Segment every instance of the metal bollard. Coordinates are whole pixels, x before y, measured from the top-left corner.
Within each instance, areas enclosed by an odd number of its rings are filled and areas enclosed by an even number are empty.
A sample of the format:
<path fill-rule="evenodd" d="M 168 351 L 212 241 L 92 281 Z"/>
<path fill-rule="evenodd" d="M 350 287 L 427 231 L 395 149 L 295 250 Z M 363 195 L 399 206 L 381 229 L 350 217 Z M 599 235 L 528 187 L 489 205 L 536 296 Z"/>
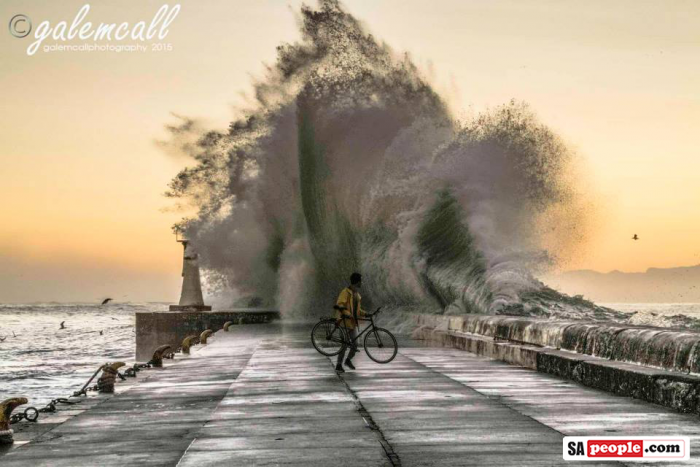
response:
<path fill-rule="evenodd" d="M 159 368 L 163 367 L 163 356 L 166 351 L 172 347 L 166 344 L 158 347 L 154 352 L 152 360 L 149 363 L 154 367 Z"/>
<path fill-rule="evenodd" d="M 227 321 L 223 326 L 223 330 L 226 332 L 228 332 L 229 327 L 234 323 L 231 321 Z"/>
<path fill-rule="evenodd" d="M 109 363 L 105 364 L 102 368 L 102 374 L 98 380 L 97 385 L 99 393 L 114 393 L 114 386 L 119 368 L 126 365 L 124 362 L 116 362 L 114 363 Z"/>
<path fill-rule="evenodd" d="M 0 445 L 12 444 L 14 442 L 13 435 L 13 431 L 10 427 L 11 414 L 16 407 L 27 403 L 29 399 L 22 397 L 17 398 L 11 398 L 3 401 L 0 405 Z"/>
<path fill-rule="evenodd" d="M 200 343 L 203 344 L 207 344 L 207 340 L 210 335 L 214 333 L 213 332 L 211 329 L 206 329 L 208 330 L 203 331 L 200 336 Z"/>
<path fill-rule="evenodd" d="M 190 335 L 185 338 L 182 343 L 182 350 L 183 354 L 190 354 L 190 347 L 194 344 L 195 344 L 199 336 L 195 335 Z"/>

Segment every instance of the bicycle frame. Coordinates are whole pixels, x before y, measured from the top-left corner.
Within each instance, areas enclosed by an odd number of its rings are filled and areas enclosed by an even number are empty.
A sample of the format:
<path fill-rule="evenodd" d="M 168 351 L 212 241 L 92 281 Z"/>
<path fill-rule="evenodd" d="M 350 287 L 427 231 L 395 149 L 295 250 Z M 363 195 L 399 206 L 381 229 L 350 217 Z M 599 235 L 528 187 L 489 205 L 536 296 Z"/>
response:
<path fill-rule="evenodd" d="M 342 325 L 337 326 L 342 329 L 343 329 L 346 340 L 348 344 L 355 344 L 356 346 L 358 340 L 368 331 L 375 328 L 374 317 L 375 313 L 371 314 L 369 318 L 357 318 L 357 328 L 361 327 L 359 321 L 370 321 L 370 325 L 366 326 L 365 329 L 357 333 L 357 336 L 353 339 L 350 338 L 349 329 L 346 327 L 344 322 L 346 318 L 344 317 L 340 319 Z"/>

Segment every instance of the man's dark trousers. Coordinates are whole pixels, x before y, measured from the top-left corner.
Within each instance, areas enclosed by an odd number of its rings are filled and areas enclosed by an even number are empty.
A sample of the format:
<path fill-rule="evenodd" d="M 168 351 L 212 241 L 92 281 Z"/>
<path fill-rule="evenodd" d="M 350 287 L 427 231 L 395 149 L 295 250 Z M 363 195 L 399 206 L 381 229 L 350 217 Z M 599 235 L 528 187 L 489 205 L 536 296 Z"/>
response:
<path fill-rule="evenodd" d="M 352 329 L 346 329 L 348 340 L 348 345 L 350 349 L 347 359 L 350 360 L 354 357 L 357 351 L 357 344 L 355 340 L 353 340 L 357 338 L 357 328 Z M 347 347 L 346 347 L 338 354 L 337 364 L 336 366 L 340 367 L 344 362 L 344 358 Z"/>

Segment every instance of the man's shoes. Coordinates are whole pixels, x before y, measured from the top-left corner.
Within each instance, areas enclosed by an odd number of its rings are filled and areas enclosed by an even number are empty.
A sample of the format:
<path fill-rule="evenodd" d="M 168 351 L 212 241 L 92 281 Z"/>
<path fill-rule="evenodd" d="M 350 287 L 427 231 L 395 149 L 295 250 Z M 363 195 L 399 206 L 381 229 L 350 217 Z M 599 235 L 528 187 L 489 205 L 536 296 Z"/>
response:
<path fill-rule="evenodd" d="M 343 373 L 345 372 L 342 366 L 338 365 L 337 365 L 335 369 L 336 372 L 339 373 Z"/>
<path fill-rule="evenodd" d="M 345 361 L 345 365 L 349 368 L 353 370 L 355 370 L 356 369 L 354 365 L 352 363 L 349 359 Z"/>

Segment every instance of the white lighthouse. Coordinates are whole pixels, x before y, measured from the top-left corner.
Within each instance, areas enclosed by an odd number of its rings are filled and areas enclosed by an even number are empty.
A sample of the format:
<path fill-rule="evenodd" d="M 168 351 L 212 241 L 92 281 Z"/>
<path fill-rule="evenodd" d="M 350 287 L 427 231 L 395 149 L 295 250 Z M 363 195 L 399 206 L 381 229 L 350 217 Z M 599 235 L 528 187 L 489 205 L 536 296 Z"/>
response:
<path fill-rule="evenodd" d="M 213 308 L 204 304 L 203 298 L 198 260 L 198 255 L 189 240 L 183 237 L 178 233 L 176 237 L 177 241 L 183 244 L 184 253 L 183 255 L 182 288 L 180 300 L 178 305 L 170 305 L 170 311 L 209 311 Z"/>

